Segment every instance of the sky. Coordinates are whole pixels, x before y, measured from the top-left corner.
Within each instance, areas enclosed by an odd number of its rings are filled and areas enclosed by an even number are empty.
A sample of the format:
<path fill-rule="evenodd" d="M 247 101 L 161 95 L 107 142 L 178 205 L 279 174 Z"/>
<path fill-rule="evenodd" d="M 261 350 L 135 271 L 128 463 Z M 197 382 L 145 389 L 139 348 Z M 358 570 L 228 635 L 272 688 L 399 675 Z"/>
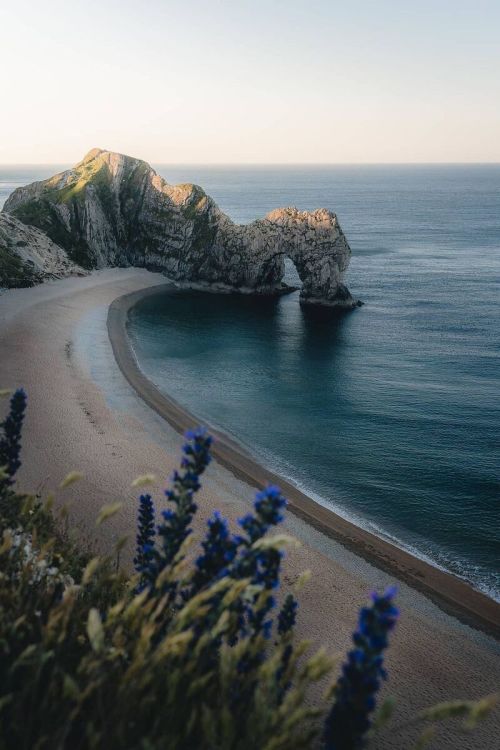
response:
<path fill-rule="evenodd" d="M 0 0 L 1 99 L 0 122 L 0 163 L 75 163 L 94 146 L 117 151 L 158 163 L 365 163 L 500 162 L 500 0 L 412 0 L 147 0 Z"/>

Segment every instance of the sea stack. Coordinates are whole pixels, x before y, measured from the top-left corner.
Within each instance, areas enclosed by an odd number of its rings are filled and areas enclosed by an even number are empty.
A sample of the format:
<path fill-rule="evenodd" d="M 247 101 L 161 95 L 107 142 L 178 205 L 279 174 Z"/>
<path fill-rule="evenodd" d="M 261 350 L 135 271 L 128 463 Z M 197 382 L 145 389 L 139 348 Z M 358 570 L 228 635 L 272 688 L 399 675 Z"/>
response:
<path fill-rule="evenodd" d="M 288 208 L 275 209 L 263 218 L 246 225 L 235 224 L 199 186 L 191 184 L 170 185 L 144 161 L 101 149 L 94 149 L 73 168 L 48 179 L 14 190 L 2 210 L 25 224 L 39 229 L 67 256 L 70 262 L 86 269 L 131 265 L 161 272 L 178 283 L 197 288 L 252 293 L 275 293 L 283 291 L 284 261 L 287 256 L 292 260 L 302 281 L 301 302 L 352 309 L 359 304 L 351 295 L 344 283 L 344 276 L 350 260 L 351 250 L 335 214 L 323 208 L 311 212 Z"/>

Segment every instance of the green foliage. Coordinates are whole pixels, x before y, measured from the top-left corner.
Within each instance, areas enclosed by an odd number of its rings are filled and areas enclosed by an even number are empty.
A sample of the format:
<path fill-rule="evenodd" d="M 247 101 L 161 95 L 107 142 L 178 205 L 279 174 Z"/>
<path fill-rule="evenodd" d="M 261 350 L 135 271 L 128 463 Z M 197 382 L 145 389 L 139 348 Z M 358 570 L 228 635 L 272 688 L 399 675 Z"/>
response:
<path fill-rule="evenodd" d="M 31 266 L 21 260 L 18 256 L 11 252 L 6 248 L 0 246 L 0 287 L 7 288 L 26 287 L 30 287 L 37 283 L 41 280 L 41 275 L 37 273 Z"/>
<path fill-rule="evenodd" d="M 115 222 L 116 206 L 115 199 L 111 189 L 111 175 L 108 168 L 104 163 L 100 168 L 92 177 L 92 186 L 95 190 L 103 207 L 105 215 L 110 222 Z"/>
<path fill-rule="evenodd" d="M 34 198 L 23 203 L 12 211 L 13 215 L 26 224 L 38 227 L 43 230 L 50 225 L 52 216 L 50 205 L 46 200 Z"/>
<path fill-rule="evenodd" d="M 219 560 L 213 549 L 231 550 L 224 521 L 215 516 L 201 556 L 194 560 L 189 545 L 191 538 L 178 524 L 172 511 L 163 513 L 171 551 L 174 538 L 184 539 L 167 564 L 157 567 L 153 586 L 139 589 L 140 576 L 130 578 L 118 570 L 115 557 L 123 543 L 108 557 L 86 557 L 60 532 L 50 496 L 47 501 L 14 492 L 8 473 L 0 466 L 0 750 L 92 750 L 295 750 L 314 747 L 328 703 L 311 704 L 310 687 L 330 674 L 332 663 L 322 650 L 308 657 L 308 643 L 294 643 L 293 628 L 295 606 L 282 609 L 281 625 L 268 639 L 266 629 L 250 618 L 242 632 L 241 613 L 265 611 L 269 600 L 268 575 L 260 582 L 261 572 L 287 542 L 285 536 L 259 536 L 264 525 L 279 522 L 280 497 L 274 488 L 257 495 L 256 507 L 260 514 L 242 519 L 241 526 L 247 537 L 233 542 L 242 547 L 243 557 L 229 556 L 234 572 L 251 571 L 248 576 L 220 574 L 200 584 L 200 571 L 212 570 Z M 194 434 L 201 447 L 197 455 L 190 443 L 186 447 L 181 472 L 176 474 L 171 500 L 184 500 L 175 488 L 197 490 L 199 475 L 207 462 L 199 432 Z M 492 710 L 492 698 L 478 703 L 460 702 L 435 707 L 418 718 L 437 722 L 450 716 L 461 716 L 471 725 Z M 392 714 L 392 705 L 383 704 L 373 728 L 386 724 Z M 118 502 L 102 509 L 98 519 L 101 524 L 120 510 Z M 80 478 L 74 471 L 61 483 L 61 492 Z"/>
<path fill-rule="evenodd" d="M 203 587 L 193 587 L 195 568 L 187 555 L 189 536 L 157 577 L 155 588 L 137 593 L 138 577 L 128 579 L 116 570 L 112 557 L 84 560 L 61 535 L 51 512 L 52 500 L 44 505 L 38 498 L 16 494 L 9 485 L 7 473 L 0 478 L 0 713 L 2 750 L 13 748 L 137 748 L 194 748 L 248 750 L 255 747 L 272 749 L 308 747 L 317 729 L 313 721 L 320 711 L 305 704 L 308 687 L 329 672 L 331 662 L 322 652 L 306 659 L 307 644 L 291 648 L 293 636 L 290 629 L 270 643 L 261 627 L 248 626 L 248 634 L 234 641 L 234 634 L 240 631 L 241 603 L 257 611 L 270 596 L 266 586 L 244 577 L 212 579 Z M 280 550 L 287 540 L 283 536 L 251 543 L 246 554 L 265 559 L 273 549 Z M 119 510 L 115 505 L 104 508 L 99 517 L 100 524 Z M 181 475 L 183 483 L 199 486 L 190 468 Z M 73 473 L 62 484 L 63 488 L 79 478 Z M 174 588 L 181 593 L 175 603 L 169 594 Z M 187 600 L 181 592 L 190 590 L 195 593 Z"/>
<path fill-rule="evenodd" d="M 35 226 L 43 231 L 58 245 L 66 250 L 70 258 L 85 269 L 94 268 L 94 260 L 85 241 L 81 236 L 80 219 L 84 206 L 87 187 L 90 183 L 98 194 L 101 201 L 112 220 L 114 203 L 110 188 L 110 179 L 109 171 L 104 163 L 98 159 L 90 164 L 84 165 L 74 172 L 63 187 L 58 187 L 58 176 L 48 182 L 39 196 L 26 201 L 12 211 L 13 215 L 26 224 Z M 67 228 L 58 211 L 60 205 L 69 207 L 71 230 Z"/>
<path fill-rule="evenodd" d="M 318 712 L 303 705 L 308 685 L 322 677 L 331 665 L 322 653 L 297 665 L 306 647 L 299 647 L 283 672 L 282 685 L 293 678 L 294 686 L 280 706 L 276 674 L 292 636 L 283 637 L 265 662 L 253 658 L 270 644 L 262 637 L 240 641 L 233 647 L 224 641 L 224 635 L 234 629 L 237 612 L 231 612 L 231 603 L 241 596 L 251 599 L 256 593 L 247 580 L 222 579 L 201 592 L 178 610 L 168 607 L 168 597 L 134 594 L 134 586 L 114 572 L 111 559 L 91 559 L 75 578 L 69 571 L 67 545 L 56 535 L 51 515 L 39 502 L 15 495 L 4 488 L 1 506 L 3 535 L 0 554 L 0 669 L 3 676 L 0 690 L 1 748 L 27 747 L 48 748 L 202 748 L 306 748 L 315 729 L 309 720 Z M 163 574 L 163 581 L 190 580 L 189 565 L 177 559 Z M 256 663 L 250 672 L 239 671 L 243 658 Z M 239 690 L 246 695 L 244 704 L 234 699 Z M 17 515 L 15 532 L 12 528 L 13 508 Z M 208 619 L 214 624 L 208 629 L 204 627 Z"/>
<path fill-rule="evenodd" d="M 498 695 L 490 695 L 476 701 L 458 700 L 438 704 L 421 712 L 420 718 L 427 721 L 436 722 L 445 720 L 451 718 L 461 718 L 463 721 L 463 727 L 468 730 L 475 728 L 479 721 L 485 718 L 498 703 Z"/>
<path fill-rule="evenodd" d="M 52 203 L 50 198 L 40 197 L 27 201 L 12 211 L 13 215 L 26 224 L 35 226 L 43 231 L 58 245 L 67 251 L 69 257 L 83 268 L 90 269 L 94 266 L 86 243 L 82 240 L 74 240 L 78 235 L 77 231 L 74 236 L 72 232 L 68 231 L 57 212 L 56 207 Z M 76 221 L 80 204 L 76 201 L 73 206 L 72 222 Z"/>

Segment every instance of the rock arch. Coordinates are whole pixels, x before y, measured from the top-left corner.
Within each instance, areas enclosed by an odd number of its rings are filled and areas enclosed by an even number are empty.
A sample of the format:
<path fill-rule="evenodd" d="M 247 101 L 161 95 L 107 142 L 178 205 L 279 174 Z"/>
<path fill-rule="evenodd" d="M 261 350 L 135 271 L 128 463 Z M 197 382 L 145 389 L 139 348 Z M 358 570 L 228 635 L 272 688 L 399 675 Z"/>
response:
<path fill-rule="evenodd" d="M 276 287 L 282 282 L 284 274 L 284 259 L 288 258 L 293 262 L 302 283 L 300 298 L 303 303 L 348 307 L 353 307 L 359 304 L 351 295 L 344 283 L 344 276 L 349 264 L 351 250 L 341 229 L 335 214 L 325 209 L 318 209 L 311 212 L 299 210 L 295 208 L 286 208 L 273 210 L 264 219 L 249 225 L 246 231 L 247 244 L 252 250 L 254 256 L 267 253 L 269 257 L 262 259 L 262 288 L 270 282 Z M 253 237 L 256 226 L 262 235 L 257 243 Z M 256 243 L 260 246 L 256 252 Z"/>
<path fill-rule="evenodd" d="M 22 222 L 38 227 L 75 262 L 89 269 L 110 266 L 134 265 L 161 271 L 167 276 L 181 283 L 215 290 L 226 289 L 250 293 L 282 291 L 285 255 L 292 260 L 302 281 L 301 302 L 350 308 L 357 305 L 344 283 L 344 276 L 350 260 L 351 250 L 334 213 L 324 209 L 300 211 L 295 208 L 283 208 L 272 211 L 263 218 L 246 225 L 236 225 L 200 187 L 192 184 L 171 186 L 143 161 L 112 152 L 94 149 L 73 168 L 51 178 L 16 190 L 6 202 L 3 210 L 12 214 Z"/>

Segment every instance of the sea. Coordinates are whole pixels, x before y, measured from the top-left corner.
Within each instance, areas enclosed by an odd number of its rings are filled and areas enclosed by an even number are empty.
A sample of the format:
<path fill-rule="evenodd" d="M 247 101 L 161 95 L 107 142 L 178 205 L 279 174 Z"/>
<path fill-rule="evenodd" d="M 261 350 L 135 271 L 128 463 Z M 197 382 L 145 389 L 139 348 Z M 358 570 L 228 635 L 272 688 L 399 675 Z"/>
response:
<path fill-rule="evenodd" d="M 129 331 L 140 366 L 153 383 L 197 415 L 202 422 L 226 431 L 263 463 L 290 480 L 318 502 L 436 566 L 460 576 L 499 602 L 500 596 L 500 165 L 199 166 L 156 165 L 156 170 L 170 182 L 194 182 L 202 186 L 234 221 L 245 224 L 280 206 L 325 207 L 336 212 L 353 252 L 346 285 L 365 305 L 344 315 L 299 306 L 298 292 L 270 299 L 185 291 L 151 296 L 132 309 Z M 51 175 L 61 167 L 0 167 L 0 205 L 14 187 Z M 291 261 L 287 262 L 286 281 L 300 283 Z"/>

